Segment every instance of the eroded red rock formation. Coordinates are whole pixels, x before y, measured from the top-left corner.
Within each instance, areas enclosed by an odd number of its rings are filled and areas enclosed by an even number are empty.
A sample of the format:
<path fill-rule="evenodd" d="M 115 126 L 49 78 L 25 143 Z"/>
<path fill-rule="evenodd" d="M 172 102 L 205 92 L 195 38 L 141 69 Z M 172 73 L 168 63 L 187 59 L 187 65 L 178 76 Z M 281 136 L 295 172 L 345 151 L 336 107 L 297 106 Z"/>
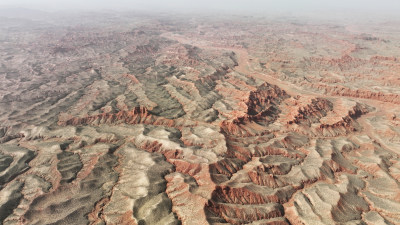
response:
<path fill-rule="evenodd" d="M 8 21 L 0 23 L 0 29 L 14 34 L 17 40 L 6 34 L 0 44 L 2 63 L 0 73 L 0 224 L 92 224 L 183 225 L 264 224 L 273 225 L 296 224 L 398 224 L 400 220 L 400 153 L 400 97 L 398 33 L 387 28 L 384 37 L 376 37 L 376 31 L 360 31 L 354 26 L 338 26 L 255 20 L 251 18 L 230 20 L 167 18 L 162 17 L 111 16 L 101 14 L 108 25 L 105 31 L 83 21 L 84 26 L 70 25 L 67 30 L 50 24 L 30 23 L 29 32 L 16 32 L 18 26 L 3 27 Z M 42 32 L 48 28 L 55 32 Z"/>
<path fill-rule="evenodd" d="M 80 125 L 88 125 L 111 124 L 116 124 L 120 123 L 131 124 L 143 124 L 156 125 L 173 126 L 175 121 L 168 119 L 152 115 L 145 107 L 137 107 L 132 110 L 128 111 L 121 111 L 117 113 L 104 113 L 86 117 L 80 118 L 71 118 L 64 121 L 59 121 L 58 124 L 66 126 L 69 125 L 77 126 Z"/>

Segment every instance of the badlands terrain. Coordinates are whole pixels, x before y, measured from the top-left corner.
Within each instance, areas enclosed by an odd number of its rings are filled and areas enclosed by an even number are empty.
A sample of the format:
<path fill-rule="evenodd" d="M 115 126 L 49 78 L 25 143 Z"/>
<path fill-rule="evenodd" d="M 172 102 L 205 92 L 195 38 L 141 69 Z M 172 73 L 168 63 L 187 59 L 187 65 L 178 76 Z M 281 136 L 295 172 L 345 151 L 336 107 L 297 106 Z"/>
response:
<path fill-rule="evenodd" d="M 284 17 L 271 18 L 244 16 L 151 15 L 134 13 L 116 13 L 60 15 L 37 15 L 33 13 L 33 19 L 1 17 L 0 25 L 0 224 L 71 224 L 204 225 L 244 224 L 263 225 L 304 224 L 362 224 L 375 225 L 400 223 L 400 24 L 388 21 L 329 21 Z"/>

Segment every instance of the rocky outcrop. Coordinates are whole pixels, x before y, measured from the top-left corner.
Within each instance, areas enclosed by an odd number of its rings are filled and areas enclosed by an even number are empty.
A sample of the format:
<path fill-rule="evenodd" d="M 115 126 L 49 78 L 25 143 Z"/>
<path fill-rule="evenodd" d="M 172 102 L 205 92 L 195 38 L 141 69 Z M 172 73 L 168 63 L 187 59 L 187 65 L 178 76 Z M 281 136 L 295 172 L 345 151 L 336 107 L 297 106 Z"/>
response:
<path fill-rule="evenodd" d="M 327 91 L 330 95 L 339 96 L 350 97 L 368 99 L 397 104 L 400 104 L 400 95 L 398 94 L 389 93 L 377 92 L 368 90 L 356 89 L 356 90 L 343 86 L 330 86 L 323 84 L 310 84 L 310 87 L 320 90 L 322 89 L 323 90 Z"/>
<path fill-rule="evenodd" d="M 154 116 L 144 107 L 137 107 L 130 111 L 121 111 L 117 113 L 104 113 L 96 115 L 79 118 L 71 118 L 64 121 L 59 121 L 57 124 L 66 126 L 67 125 L 71 125 L 75 126 L 80 125 L 97 125 L 106 123 L 109 124 L 116 124 L 120 123 L 133 124 L 146 124 L 157 125 L 174 126 L 174 121 L 160 117 Z"/>
<path fill-rule="evenodd" d="M 279 103 L 290 96 L 287 93 L 275 85 L 272 85 L 268 83 L 265 83 L 258 87 L 256 91 L 251 91 L 248 98 L 246 102 L 247 112 L 242 116 L 237 117 L 230 120 L 226 120 L 221 122 L 220 126 L 223 132 L 234 135 L 239 136 L 253 136 L 259 133 L 266 133 L 265 125 L 272 123 L 275 119 L 276 121 L 279 111 L 278 107 Z"/>
<path fill-rule="evenodd" d="M 292 123 L 299 124 L 304 123 L 309 126 L 313 123 L 318 123 L 321 118 L 327 115 L 327 112 L 332 110 L 333 109 L 333 105 L 329 100 L 320 98 L 316 98 L 318 99 L 312 99 L 311 103 L 304 107 L 299 109 L 293 120 L 289 121 L 288 120 L 288 124 L 294 124 Z"/>

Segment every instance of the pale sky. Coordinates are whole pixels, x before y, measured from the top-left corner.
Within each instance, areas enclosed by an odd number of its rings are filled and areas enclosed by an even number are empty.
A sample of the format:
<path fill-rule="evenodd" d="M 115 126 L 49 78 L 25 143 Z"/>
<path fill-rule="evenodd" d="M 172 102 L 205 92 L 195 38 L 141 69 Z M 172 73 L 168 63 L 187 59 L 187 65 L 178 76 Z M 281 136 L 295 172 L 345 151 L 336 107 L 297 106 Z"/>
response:
<path fill-rule="evenodd" d="M 234 12 L 293 12 L 332 11 L 371 12 L 382 13 L 386 12 L 395 13 L 400 13 L 400 0 L 196 0 L 117 0 L 0 0 L 0 7 L 6 6 L 11 7 L 15 6 L 29 8 L 40 9 L 48 11 L 71 10 L 83 10 L 88 11 L 108 9 L 117 10 L 178 11 L 188 12 L 193 11 L 198 11 L 200 12 L 207 11 L 211 12 L 215 11 Z"/>

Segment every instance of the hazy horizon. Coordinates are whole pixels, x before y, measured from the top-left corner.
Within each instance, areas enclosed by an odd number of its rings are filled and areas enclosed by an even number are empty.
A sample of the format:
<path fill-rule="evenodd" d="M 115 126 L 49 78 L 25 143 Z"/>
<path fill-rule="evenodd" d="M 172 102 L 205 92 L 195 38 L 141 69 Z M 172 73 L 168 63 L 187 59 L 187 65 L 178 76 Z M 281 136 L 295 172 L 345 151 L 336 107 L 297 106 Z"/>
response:
<path fill-rule="evenodd" d="M 282 12 L 296 13 L 321 12 L 337 12 L 360 13 L 378 13 L 376 14 L 396 13 L 400 11 L 400 1 L 392 0 L 347 0 L 330 1 L 324 0 L 305 0 L 301 1 L 289 0 L 250 0 L 245 2 L 236 0 L 231 1 L 227 0 L 210 0 L 196 1 L 174 0 L 170 1 L 150 0 L 135 0 L 131 1 L 125 0 L 116 0 L 111 2 L 104 0 L 88 0 L 83 2 L 78 0 L 59 0 L 55 1 L 45 0 L 37 0 L 33 1 L 25 0 L 0 0 L 0 7 L 22 7 L 30 9 L 37 9 L 50 12 L 59 11 L 84 11 L 115 10 L 121 11 L 130 10 L 134 10 L 176 12 L 215 12 L 219 11 L 223 12 L 242 13 Z"/>

